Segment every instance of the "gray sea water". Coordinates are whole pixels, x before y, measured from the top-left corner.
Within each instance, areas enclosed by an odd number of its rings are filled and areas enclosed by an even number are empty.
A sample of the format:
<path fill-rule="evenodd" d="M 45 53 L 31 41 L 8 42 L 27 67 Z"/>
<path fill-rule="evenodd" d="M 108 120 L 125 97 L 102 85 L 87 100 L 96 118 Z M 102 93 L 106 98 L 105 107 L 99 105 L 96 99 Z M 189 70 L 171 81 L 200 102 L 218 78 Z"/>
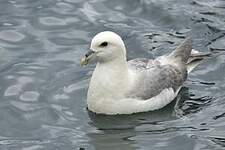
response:
<path fill-rule="evenodd" d="M 225 149 L 225 31 L 225 1 L 219 0 L 85 0 L 0 0 L 0 150 L 7 150 L 111 150 L 218 150 Z M 110 30 L 118 33 L 124 40 L 128 50 L 128 58 L 144 57 L 153 58 L 171 51 L 184 40 L 185 36 L 191 32 L 194 41 L 193 48 L 203 52 L 210 52 L 214 54 L 192 72 L 181 91 L 176 100 L 165 108 L 157 111 L 132 115 L 112 116 L 96 115 L 87 111 L 86 106 L 86 96 L 89 79 L 94 68 L 94 64 L 86 67 L 80 67 L 79 62 L 84 53 L 88 51 L 90 41 L 95 34 L 105 30 Z"/>

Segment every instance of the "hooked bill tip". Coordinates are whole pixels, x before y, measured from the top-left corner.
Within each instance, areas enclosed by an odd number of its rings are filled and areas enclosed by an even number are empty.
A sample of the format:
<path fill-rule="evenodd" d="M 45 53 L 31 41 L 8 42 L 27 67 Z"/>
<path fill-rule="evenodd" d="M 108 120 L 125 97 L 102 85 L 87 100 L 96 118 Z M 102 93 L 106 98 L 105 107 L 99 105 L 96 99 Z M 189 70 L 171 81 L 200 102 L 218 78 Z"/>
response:
<path fill-rule="evenodd" d="M 87 57 L 83 57 L 82 59 L 81 57 L 80 64 L 82 66 L 89 64 L 88 63 L 87 59 L 85 58 Z"/>

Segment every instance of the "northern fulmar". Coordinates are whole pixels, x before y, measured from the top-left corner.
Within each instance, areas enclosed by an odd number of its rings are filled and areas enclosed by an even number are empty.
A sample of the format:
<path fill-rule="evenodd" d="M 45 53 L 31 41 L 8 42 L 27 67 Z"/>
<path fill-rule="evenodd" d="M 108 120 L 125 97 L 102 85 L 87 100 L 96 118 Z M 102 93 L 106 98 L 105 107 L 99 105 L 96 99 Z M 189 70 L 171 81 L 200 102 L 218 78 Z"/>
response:
<path fill-rule="evenodd" d="M 90 49 L 81 60 L 81 65 L 86 65 L 93 60 L 97 60 L 97 64 L 92 75 L 87 96 L 87 104 L 89 110 L 96 113 L 112 115 L 121 114 L 129 114 L 141 112 L 145 112 L 159 109 L 165 106 L 174 100 L 186 79 L 188 75 L 199 63 L 203 59 L 205 55 L 198 52 L 192 49 L 192 41 L 190 37 L 185 39 L 183 43 L 170 54 L 161 56 L 155 59 L 139 58 L 127 61 L 125 44 L 124 43 L 120 36 L 113 32 L 109 31 L 105 31 L 99 33 L 92 39 Z"/>

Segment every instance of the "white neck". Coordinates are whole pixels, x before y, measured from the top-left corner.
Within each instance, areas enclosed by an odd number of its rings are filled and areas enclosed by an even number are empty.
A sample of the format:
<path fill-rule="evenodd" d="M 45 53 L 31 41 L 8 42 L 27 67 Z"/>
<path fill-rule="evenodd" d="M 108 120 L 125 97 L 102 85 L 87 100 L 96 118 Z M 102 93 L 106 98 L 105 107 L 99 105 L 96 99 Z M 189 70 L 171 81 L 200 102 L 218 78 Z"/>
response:
<path fill-rule="evenodd" d="M 122 98 L 127 90 L 128 78 L 128 68 L 127 64 L 126 59 L 123 59 L 119 58 L 109 62 L 99 63 L 97 63 L 97 65 L 93 73 L 90 84 L 88 92 L 88 98 L 87 96 L 88 105 L 94 105 L 97 103 L 103 103 L 114 98 L 116 101 L 116 98 Z M 115 92 L 119 90 L 121 92 Z"/>

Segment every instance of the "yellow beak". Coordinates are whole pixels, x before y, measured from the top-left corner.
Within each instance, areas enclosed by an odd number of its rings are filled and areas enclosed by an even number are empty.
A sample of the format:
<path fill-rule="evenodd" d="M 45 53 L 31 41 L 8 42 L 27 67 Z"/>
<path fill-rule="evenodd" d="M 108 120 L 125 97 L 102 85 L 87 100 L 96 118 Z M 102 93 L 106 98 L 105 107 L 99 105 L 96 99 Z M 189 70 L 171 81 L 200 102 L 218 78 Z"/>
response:
<path fill-rule="evenodd" d="M 87 57 L 83 57 L 82 59 L 81 57 L 80 64 L 82 66 L 89 64 L 88 63 L 87 59 L 85 58 Z"/>
<path fill-rule="evenodd" d="M 81 66 L 87 65 L 88 64 L 90 60 L 92 60 L 95 55 L 96 52 L 91 50 L 87 52 L 83 58 L 81 58 L 80 62 Z"/>

